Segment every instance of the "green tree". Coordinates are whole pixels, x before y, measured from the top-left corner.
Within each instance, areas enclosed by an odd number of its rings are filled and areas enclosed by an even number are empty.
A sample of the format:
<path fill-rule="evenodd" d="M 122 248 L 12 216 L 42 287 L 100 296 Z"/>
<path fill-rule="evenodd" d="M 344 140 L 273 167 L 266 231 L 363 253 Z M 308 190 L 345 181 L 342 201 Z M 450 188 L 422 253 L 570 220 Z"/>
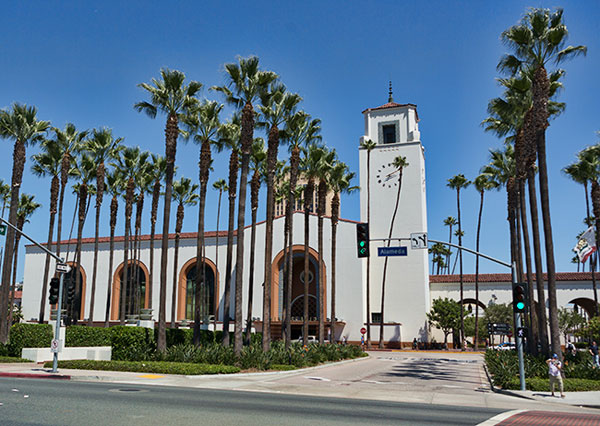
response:
<path fill-rule="evenodd" d="M 460 190 L 466 188 L 471 182 L 465 178 L 464 174 L 458 174 L 449 179 L 447 185 L 449 187 L 456 190 L 457 195 L 458 229 L 458 245 L 462 247 L 462 228 L 460 204 Z M 461 301 L 460 306 L 461 310 L 460 325 L 461 350 L 465 350 L 462 343 L 464 340 L 464 309 L 462 301 L 464 300 L 463 271 L 462 250 L 458 249 L 459 263 L 460 285 L 460 295 Z"/>
<path fill-rule="evenodd" d="M 502 56 L 497 69 L 514 75 L 523 70 L 532 72 L 532 101 L 530 126 L 537 151 L 540 191 L 548 280 L 548 292 L 552 351 L 560 354 L 560 334 L 558 322 L 554 252 L 550 212 L 545 133 L 549 117 L 548 104 L 550 89 L 550 80 L 545 66 L 550 62 L 558 64 L 576 56 L 587 52 L 586 46 L 566 46 L 568 31 L 563 21 L 563 9 L 558 9 L 553 12 L 547 9 L 530 9 L 524 16 L 520 23 L 504 31 L 501 36 L 502 41 L 511 48 L 513 54 Z"/>
<path fill-rule="evenodd" d="M 91 137 L 86 143 L 84 147 L 85 151 L 89 154 L 96 165 L 96 205 L 95 203 L 96 212 L 94 246 L 94 252 L 90 306 L 88 325 L 91 326 L 93 321 L 95 302 L 96 285 L 99 244 L 99 233 L 100 213 L 103 200 L 106 174 L 105 165 L 105 161 L 111 161 L 116 158 L 121 147 L 120 143 L 123 141 L 123 138 L 114 138 L 112 134 L 112 130 L 107 128 L 100 128 L 93 131 Z"/>
<path fill-rule="evenodd" d="M 32 172 L 36 175 L 42 177 L 51 176 L 50 195 L 50 212 L 48 233 L 47 246 L 49 250 L 52 250 L 53 234 L 57 210 L 57 206 L 60 183 L 59 179 L 62 155 L 62 153 L 56 141 L 45 139 L 41 146 L 43 151 L 31 157 L 35 164 L 32 167 Z M 40 312 L 38 318 L 39 323 L 43 323 L 45 315 L 46 299 L 51 257 L 47 255 L 45 260 L 44 275 L 42 283 L 42 289 L 40 305 Z"/>
<path fill-rule="evenodd" d="M 451 243 L 452 241 L 452 228 L 458 224 L 458 222 L 456 218 L 451 216 L 448 216 L 444 221 L 444 225 L 449 227 L 449 241 L 447 242 Z M 450 267 L 451 261 L 450 263 L 452 252 L 450 251 L 451 252 L 447 254 L 446 264 L 448 269 L 447 273 L 450 274 Z"/>
<path fill-rule="evenodd" d="M 238 57 L 238 63 L 231 63 L 225 64 L 226 77 L 228 81 L 226 86 L 214 88 L 224 94 L 228 103 L 236 107 L 241 113 L 241 131 L 240 146 L 241 158 L 240 183 L 238 205 L 238 220 L 237 229 L 241 231 L 237 233 L 236 255 L 235 314 L 234 351 L 238 356 L 242 349 L 242 294 L 244 263 L 244 235 L 245 219 L 247 180 L 253 138 L 255 115 L 253 104 L 259 97 L 278 76 L 272 72 L 259 70 L 259 57 L 252 56 L 247 58 Z"/>
<path fill-rule="evenodd" d="M 171 318 L 170 327 L 174 329 L 176 324 L 177 296 L 178 259 L 180 239 L 186 206 L 192 206 L 197 204 L 199 196 L 196 192 L 198 189 L 198 184 L 192 184 L 190 179 L 182 177 L 179 181 L 173 182 L 173 199 L 177 204 L 174 257 L 172 293 Z M 194 311 L 195 316 L 194 320 L 205 313 L 204 304 L 207 302 L 201 298 L 195 297 L 195 303 L 202 303 L 203 307 L 199 308 L 196 304 Z M 204 286 L 204 282 L 196 279 L 194 294 L 200 293 L 199 287 Z M 198 273 L 195 275 L 198 277 Z"/>
<path fill-rule="evenodd" d="M 565 344 L 568 340 L 568 334 L 574 334 L 576 330 L 580 328 L 585 322 L 584 318 L 577 312 L 573 310 L 565 308 L 560 308 L 558 311 L 559 324 L 559 328 L 561 333 L 564 337 Z"/>
<path fill-rule="evenodd" d="M 481 223 L 484 201 L 484 193 L 487 191 L 498 188 L 499 184 L 488 175 L 484 174 L 480 174 L 473 182 L 475 188 L 480 195 L 480 201 L 476 237 L 476 250 L 479 254 L 480 244 Z M 479 320 L 479 255 L 476 256 L 475 281 L 475 296 L 476 300 L 475 309 L 475 323 L 474 327 L 475 333 L 475 350 L 478 350 L 479 334 L 478 335 L 479 327 L 478 328 Z"/>
<path fill-rule="evenodd" d="M 26 158 L 26 146 L 43 140 L 44 134 L 50 126 L 50 122 L 37 120 L 37 108 L 15 103 L 10 110 L 0 110 L 0 137 L 7 139 L 14 139 L 12 176 L 11 183 L 9 216 L 7 221 L 14 225 L 17 220 L 19 195 Z M 12 261 L 14 254 L 15 231 L 9 226 L 6 235 L 5 249 L 2 269 L 2 278 L 0 290 L 0 306 L 7 306 L 10 285 Z M 0 310 L 0 343 L 7 343 L 9 331 L 7 316 L 8 312 Z"/>
<path fill-rule="evenodd" d="M 201 300 L 203 296 L 202 291 L 206 290 L 205 255 L 205 212 L 206 196 L 212 160 L 211 148 L 219 143 L 218 134 L 220 123 L 219 116 L 224 106 L 218 102 L 206 100 L 192 110 L 186 121 L 190 133 L 195 143 L 200 144 L 199 165 L 199 176 L 200 188 L 196 259 L 197 283 L 195 290 L 195 305 L 193 342 L 196 346 L 200 346 L 200 322 L 204 319 L 201 310 L 205 308 Z"/>
<path fill-rule="evenodd" d="M 444 333 L 444 347 L 447 348 L 447 338 L 449 334 L 460 326 L 460 315 L 461 315 L 459 303 L 451 299 L 445 298 L 440 298 L 433 300 L 430 312 L 426 314 L 430 325 L 439 329 Z"/>
<path fill-rule="evenodd" d="M 1 178 L 0 181 L 0 199 L 2 202 L 2 206 L 1 217 L 4 217 L 5 209 L 6 206 L 9 201 L 10 197 L 11 188 L 9 184 L 4 183 L 4 182 Z"/>
<path fill-rule="evenodd" d="M 370 182 L 370 169 L 371 151 L 378 145 L 370 139 L 361 140 L 360 149 L 365 149 L 367 152 L 367 223 L 370 224 L 370 189 L 371 191 Z M 366 338 L 367 349 L 371 349 L 371 318 L 370 291 L 370 257 L 367 258 L 366 294 L 366 324 L 367 334 L 366 332 L 367 340 Z"/>
<path fill-rule="evenodd" d="M 25 224 L 29 222 L 29 219 L 42 205 L 34 201 L 34 195 L 22 194 L 20 196 L 17 217 L 17 227 L 21 232 Z M 14 305 L 14 298 L 16 287 L 16 280 L 19 245 L 22 233 L 18 232 L 15 237 L 15 245 L 13 263 L 13 273 L 11 290 L 10 305 L 12 308 Z M 13 309 L 9 309 L 9 319 L 8 317 L 9 326 L 11 326 L 13 322 Z"/>
<path fill-rule="evenodd" d="M 213 183 L 213 189 L 217 190 L 219 193 L 217 208 L 216 226 L 216 230 L 215 255 L 215 267 L 218 272 L 219 270 L 218 262 L 219 244 L 219 236 L 220 230 L 219 225 L 222 195 L 224 191 L 228 191 L 228 187 L 226 181 L 223 179 L 219 179 Z M 216 330 L 217 321 L 218 319 L 215 311 L 215 313 L 213 320 L 214 326 L 214 330 Z"/>
<path fill-rule="evenodd" d="M 198 104 L 198 100 L 196 96 L 203 85 L 195 80 L 185 85 L 185 74 L 179 71 L 163 68 L 161 72 L 161 80 L 153 79 L 152 84 L 142 83 L 137 86 L 147 91 L 150 97 L 150 101 L 137 102 L 133 107 L 140 112 L 145 112 L 150 118 L 155 118 L 158 111 L 167 115 L 165 131 L 165 157 L 166 161 L 165 176 L 165 189 L 161 254 L 160 292 L 157 349 L 161 352 L 166 351 L 166 301 L 167 279 L 168 245 L 168 240 L 172 192 L 172 185 L 175 168 L 177 141 L 180 132 L 179 127 L 180 119 L 188 114 L 191 108 Z"/>

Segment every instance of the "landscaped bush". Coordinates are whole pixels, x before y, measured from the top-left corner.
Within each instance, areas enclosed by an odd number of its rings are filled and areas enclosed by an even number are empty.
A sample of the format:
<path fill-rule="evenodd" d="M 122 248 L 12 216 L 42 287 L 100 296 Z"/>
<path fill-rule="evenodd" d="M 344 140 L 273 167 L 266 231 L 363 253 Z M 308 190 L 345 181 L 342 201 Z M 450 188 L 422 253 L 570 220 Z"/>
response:
<path fill-rule="evenodd" d="M 141 361 L 150 359 L 153 355 L 156 349 L 153 330 L 143 327 L 115 326 L 111 328 L 111 338 L 112 354 L 111 356 L 113 360 Z"/>
<path fill-rule="evenodd" d="M 287 371 L 294 370 L 297 368 L 293 365 L 288 365 L 276 364 L 272 364 L 269 369 L 271 370 L 278 371 Z"/>
<path fill-rule="evenodd" d="M 93 327 L 73 325 L 66 328 L 65 345 L 67 347 L 107 346 L 111 346 L 111 336 L 112 332 L 111 328 Z"/>
<path fill-rule="evenodd" d="M 32 324 L 21 323 L 11 326 L 8 348 L 8 355 L 16 357 L 20 357 L 22 353 L 22 348 L 30 348 L 49 347 L 53 338 L 52 326 L 48 324 Z"/>
<path fill-rule="evenodd" d="M 563 378 L 564 391 L 567 392 L 592 391 L 600 391 L 600 381 L 595 380 L 571 378 Z M 527 390 L 548 392 L 551 391 L 548 377 L 544 378 L 538 377 L 532 377 L 525 380 Z M 520 382 L 518 377 L 510 380 L 503 388 L 507 389 L 518 390 L 520 389 Z M 558 391 L 557 387 L 554 391 Z"/>
<path fill-rule="evenodd" d="M 58 368 L 112 371 L 119 371 L 142 372 L 160 374 L 202 375 L 205 374 L 227 374 L 236 373 L 240 371 L 239 367 L 222 365 L 211 365 L 191 363 L 169 362 L 143 361 L 102 361 L 80 360 L 73 360 L 69 361 L 58 361 Z M 47 362 L 45 365 L 46 369 L 52 366 L 52 362 Z"/>
<path fill-rule="evenodd" d="M 7 345 L 0 343 L 0 356 L 8 356 L 9 354 L 8 345 Z"/>

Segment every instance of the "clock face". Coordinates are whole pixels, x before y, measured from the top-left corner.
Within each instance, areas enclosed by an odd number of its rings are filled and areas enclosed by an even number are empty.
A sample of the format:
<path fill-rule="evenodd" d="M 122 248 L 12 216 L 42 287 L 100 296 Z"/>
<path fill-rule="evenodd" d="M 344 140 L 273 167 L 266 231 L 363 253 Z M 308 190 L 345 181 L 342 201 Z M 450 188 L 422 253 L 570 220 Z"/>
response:
<path fill-rule="evenodd" d="M 396 187 L 398 186 L 399 170 L 393 167 L 392 163 L 387 163 L 380 165 L 376 172 L 375 179 L 378 185 L 380 185 L 385 188 Z"/>

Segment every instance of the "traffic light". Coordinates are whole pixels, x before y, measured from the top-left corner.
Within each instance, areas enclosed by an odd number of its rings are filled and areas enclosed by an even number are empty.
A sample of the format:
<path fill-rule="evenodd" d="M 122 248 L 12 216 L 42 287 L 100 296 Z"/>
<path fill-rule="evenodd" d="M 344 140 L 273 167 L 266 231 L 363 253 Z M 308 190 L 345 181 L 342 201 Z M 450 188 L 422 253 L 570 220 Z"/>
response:
<path fill-rule="evenodd" d="M 369 227 L 368 223 L 358 223 L 356 228 L 357 234 L 357 249 L 358 257 L 361 258 L 365 257 L 369 257 Z"/>
<path fill-rule="evenodd" d="M 49 303 L 50 305 L 54 305 L 58 303 L 59 291 L 60 282 L 59 278 L 51 278 L 50 282 L 49 297 Z"/>
<path fill-rule="evenodd" d="M 69 304 L 73 303 L 75 296 L 75 283 L 73 282 L 71 282 L 68 288 L 67 293 L 67 303 Z"/>
<path fill-rule="evenodd" d="M 515 313 L 523 313 L 527 312 L 528 304 L 528 289 L 526 283 L 513 283 L 513 309 Z"/>

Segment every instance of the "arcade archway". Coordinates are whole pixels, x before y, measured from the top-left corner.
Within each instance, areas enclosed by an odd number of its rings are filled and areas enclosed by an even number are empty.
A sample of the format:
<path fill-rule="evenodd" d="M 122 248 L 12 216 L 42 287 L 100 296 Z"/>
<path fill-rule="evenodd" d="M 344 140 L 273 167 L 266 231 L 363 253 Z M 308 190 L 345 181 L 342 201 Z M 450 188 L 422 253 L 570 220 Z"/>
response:
<path fill-rule="evenodd" d="M 177 313 L 176 317 L 178 321 L 185 319 L 194 321 L 195 305 L 195 294 L 196 282 L 198 275 L 196 268 L 196 257 L 186 262 L 180 270 L 177 292 Z M 204 259 L 206 284 L 202 290 L 201 297 L 204 302 L 201 308 L 201 315 L 206 318 L 212 320 L 218 313 L 218 275 L 215 264 L 208 259 Z"/>

